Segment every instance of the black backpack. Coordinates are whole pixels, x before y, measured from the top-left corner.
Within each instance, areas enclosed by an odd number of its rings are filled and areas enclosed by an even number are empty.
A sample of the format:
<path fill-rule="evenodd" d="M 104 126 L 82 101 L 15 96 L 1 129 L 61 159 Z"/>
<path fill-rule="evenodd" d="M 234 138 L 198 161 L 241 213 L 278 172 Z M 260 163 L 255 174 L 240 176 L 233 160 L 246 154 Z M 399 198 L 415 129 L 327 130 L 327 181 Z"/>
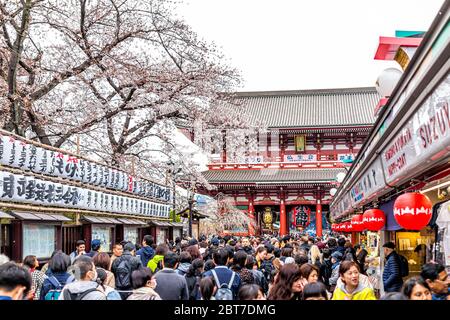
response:
<path fill-rule="evenodd" d="M 87 295 L 92 292 L 97 291 L 97 288 L 92 288 L 83 292 L 77 293 L 73 293 L 71 292 L 67 289 L 63 291 L 63 294 L 64 300 L 81 300 Z"/>
<path fill-rule="evenodd" d="M 399 257 L 399 265 L 400 273 L 401 277 L 405 277 L 409 275 L 409 266 L 408 261 L 406 257 L 402 255 L 398 255 Z"/>
<path fill-rule="evenodd" d="M 121 259 L 119 262 L 115 271 L 115 282 L 116 288 L 121 289 L 127 289 L 132 287 L 131 282 L 131 270 L 130 261 L 126 259 Z"/>

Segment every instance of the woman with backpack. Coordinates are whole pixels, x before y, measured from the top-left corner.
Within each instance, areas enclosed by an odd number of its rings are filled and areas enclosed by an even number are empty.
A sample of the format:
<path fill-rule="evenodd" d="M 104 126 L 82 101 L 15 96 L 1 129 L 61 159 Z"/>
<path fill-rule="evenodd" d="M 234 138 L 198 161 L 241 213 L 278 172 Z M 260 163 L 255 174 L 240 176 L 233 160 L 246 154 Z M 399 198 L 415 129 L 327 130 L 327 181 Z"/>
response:
<path fill-rule="evenodd" d="M 42 289 L 40 293 L 40 300 L 57 300 L 64 286 L 66 285 L 67 281 L 71 275 L 66 271 L 70 265 L 70 257 L 62 252 L 58 252 L 53 255 L 48 264 L 49 268 L 48 269 L 49 273 L 42 286 Z"/>
<path fill-rule="evenodd" d="M 185 273 L 185 278 L 188 286 L 189 294 L 189 300 L 199 300 L 201 296 L 199 289 L 201 277 L 204 269 L 204 261 L 201 259 L 196 259 L 194 260 L 193 260 L 186 274 Z"/>

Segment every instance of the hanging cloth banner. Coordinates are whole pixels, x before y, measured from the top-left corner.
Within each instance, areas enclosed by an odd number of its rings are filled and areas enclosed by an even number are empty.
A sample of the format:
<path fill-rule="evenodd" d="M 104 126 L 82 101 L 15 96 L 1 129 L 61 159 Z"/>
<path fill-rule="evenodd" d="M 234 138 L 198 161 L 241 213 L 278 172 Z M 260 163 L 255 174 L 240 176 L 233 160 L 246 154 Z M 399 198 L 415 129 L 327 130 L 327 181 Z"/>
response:
<path fill-rule="evenodd" d="M 21 169 L 25 172 L 29 172 L 68 179 L 90 185 L 131 193 L 147 198 L 153 198 L 167 202 L 171 201 L 172 194 L 171 188 L 143 179 L 138 179 L 118 169 L 109 167 L 68 154 L 61 151 L 50 150 L 16 138 L 2 131 L 0 133 L 0 164 L 6 166 Z"/>
<path fill-rule="evenodd" d="M 44 180 L 33 176 L 16 174 L 0 170 L 0 201 L 19 203 L 27 203 L 31 204 L 98 211 L 116 213 L 139 215 L 163 218 L 169 218 L 170 205 L 156 203 L 149 201 L 111 194 L 97 191 Z"/>

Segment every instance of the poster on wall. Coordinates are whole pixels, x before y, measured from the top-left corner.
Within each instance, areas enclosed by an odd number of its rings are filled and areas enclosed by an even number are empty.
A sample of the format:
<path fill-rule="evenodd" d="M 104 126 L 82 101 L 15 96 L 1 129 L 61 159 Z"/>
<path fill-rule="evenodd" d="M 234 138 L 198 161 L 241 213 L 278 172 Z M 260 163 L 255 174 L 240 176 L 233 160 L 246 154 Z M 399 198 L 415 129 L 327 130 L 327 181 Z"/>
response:
<path fill-rule="evenodd" d="M 124 227 L 124 240 L 131 242 L 135 245 L 138 241 L 138 229 L 135 227 Z"/>
<path fill-rule="evenodd" d="M 111 250 L 111 227 L 92 226 L 92 240 L 96 239 L 100 240 L 101 244 L 100 252 L 110 252 Z"/>
<path fill-rule="evenodd" d="M 55 249 L 55 228 L 53 225 L 47 226 L 49 225 L 23 224 L 23 257 L 26 257 L 28 255 L 34 255 L 38 258 L 49 258 Z"/>

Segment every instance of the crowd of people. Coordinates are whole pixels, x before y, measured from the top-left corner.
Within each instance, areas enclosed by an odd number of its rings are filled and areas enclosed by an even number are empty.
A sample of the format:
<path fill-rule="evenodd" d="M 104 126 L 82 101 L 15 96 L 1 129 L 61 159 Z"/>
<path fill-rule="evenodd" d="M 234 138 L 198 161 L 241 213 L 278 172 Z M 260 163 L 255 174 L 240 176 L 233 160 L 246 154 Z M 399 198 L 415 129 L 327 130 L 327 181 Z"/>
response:
<path fill-rule="evenodd" d="M 114 244 L 111 255 L 100 250 L 100 240 L 92 240 L 90 252 L 86 252 L 86 242 L 79 240 L 74 251 L 68 254 L 56 250 L 47 263 L 41 267 L 36 256 L 28 255 L 21 263 L 11 262 L 5 255 L 0 255 L 0 300 L 244 300 L 444 300 L 449 299 L 449 279 L 445 267 L 435 263 L 427 263 L 423 265 L 419 276 L 409 278 L 403 283 L 402 261 L 391 241 L 383 245 L 386 261 L 382 276 L 384 294 L 380 295 L 375 277 L 367 274 L 367 252 L 362 245 L 352 245 L 345 237 L 322 239 L 309 236 L 262 237 L 245 237 L 223 236 L 178 239 L 157 244 L 152 236 L 145 235 L 140 245 L 125 241 Z"/>

